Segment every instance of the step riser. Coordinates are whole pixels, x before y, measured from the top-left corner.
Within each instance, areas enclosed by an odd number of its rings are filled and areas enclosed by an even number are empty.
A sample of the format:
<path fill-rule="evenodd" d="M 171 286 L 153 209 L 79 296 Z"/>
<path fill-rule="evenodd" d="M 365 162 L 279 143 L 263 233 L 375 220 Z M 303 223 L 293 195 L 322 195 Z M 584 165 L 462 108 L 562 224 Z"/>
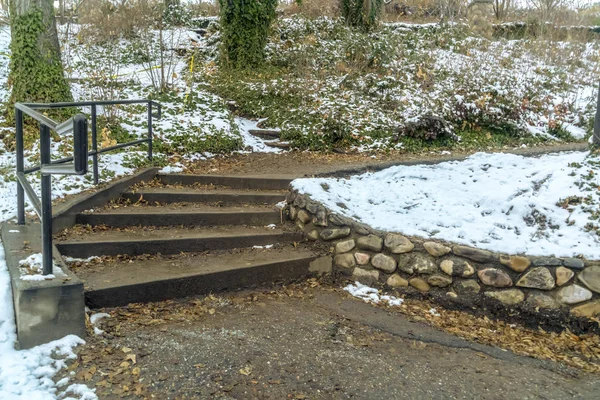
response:
<path fill-rule="evenodd" d="M 196 226 L 239 225 L 264 226 L 281 223 L 281 216 L 279 212 L 275 211 L 268 211 L 264 212 L 224 213 L 193 213 L 171 214 L 89 214 L 81 214 L 77 215 L 77 224 L 88 224 L 92 226 L 105 225 L 113 227 L 146 226 L 155 226 L 159 227 L 168 226 Z"/>
<path fill-rule="evenodd" d="M 86 303 L 90 308 L 113 307 L 126 305 L 130 303 L 163 301 L 170 299 L 227 291 L 271 285 L 275 283 L 289 281 L 309 276 L 309 265 L 315 258 L 311 258 L 261 265 L 253 267 L 187 277 L 98 290 L 90 290 L 85 293 Z"/>
<path fill-rule="evenodd" d="M 151 204 L 157 202 L 162 204 L 179 203 L 218 203 L 216 202 L 231 204 L 275 204 L 285 200 L 285 194 L 280 195 L 245 193 L 235 194 L 185 193 L 124 193 L 121 197 L 133 203 L 138 202 L 143 195 L 143 199 Z"/>
<path fill-rule="evenodd" d="M 224 186 L 236 189 L 274 190 L 287 190 L 292 179 L 265 178 L 249 177 L 222 176 L 202 175 L 158 175 L 159 180 L 165 184 L 176 185 L 176 184 L 187 185 L 195 185 L 193 184 Z"/>
<path fill-rule="evenodd" d="M 78 258 L 85 258 L 104 255 L 108 256 L 125 255 L 135 256 L 145 254 L 178 254 L 182 252 L 199 252 L 215 250 L 223 250 L 256 246 L 261 246 L 278 243 L 288 243 L 302 240 L 302 233 L 285 233 L 281 234 L 245 235 L 226 237 L 204 238 L 187 238 L 164 240 L 138 240 L 134 241 L 62 243 L 56 245 L 62 255 Z"/>

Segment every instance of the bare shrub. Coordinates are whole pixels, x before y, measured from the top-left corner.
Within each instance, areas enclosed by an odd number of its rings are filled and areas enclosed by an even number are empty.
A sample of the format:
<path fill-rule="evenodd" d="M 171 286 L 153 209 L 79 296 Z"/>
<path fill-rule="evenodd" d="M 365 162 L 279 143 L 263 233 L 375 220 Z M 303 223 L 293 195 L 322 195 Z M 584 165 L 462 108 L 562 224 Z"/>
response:
<path fill-rule="evenodd" d="M 280 5 L 279 9 L 283 15 L 294 15 L 298 14 L 303 15 L 309 18 L 317 18 L 323 16 L 335 18 L 340 16 L 339 0 L 304 0 L 299 4 L 295 1 L 287 2 Z"/>

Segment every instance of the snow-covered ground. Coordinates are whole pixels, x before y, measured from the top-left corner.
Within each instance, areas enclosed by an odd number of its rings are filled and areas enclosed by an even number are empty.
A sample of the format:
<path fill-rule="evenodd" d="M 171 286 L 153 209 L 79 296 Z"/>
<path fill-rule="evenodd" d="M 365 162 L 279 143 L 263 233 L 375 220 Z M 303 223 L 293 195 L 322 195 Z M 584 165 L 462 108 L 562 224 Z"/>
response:
<path fill-rule="evenodd" d="M 588 158 L 588 152 L 569 152 L 538 157 L 525 157 L 516 155 L 477 153 L 463 161 L 447 162 L 434 165 L 398 166 L 374 173 L 369 173 L 345 179 L 327 178 L 298 179 L 292 182 L 293 187 L 325 205 L 334 212 L 362 221 L 374 228 L 427 238 L 436 238 L 496 251 L 514 254 L 569 256 L 582 255 L 591 259 L 600 259 L 600 236 L 589 230 L 590 214 L 584 210 L 586 204 L 567 205 L 565 198 L 589 198 L 593 208 L 598 209 L 598 168 Z"/>
<path fill-rule="evenodd" d="M 15 350 L 16 332 L 9 275 L 5 260 L 4 249 L 0 242 L 0 400 L 29 400 L 70 399 L 93 400 L 97 398 L 93 390 L 82 384 L 68 384 L 70 379 L 62 379 L 59 386 L 52 378 L 61 370 L 66 367 L 66 361 L 74 357 L 73 348 L 85 342 L 81 338 L 71 335 L 55 341 L 26 350 Z"/>

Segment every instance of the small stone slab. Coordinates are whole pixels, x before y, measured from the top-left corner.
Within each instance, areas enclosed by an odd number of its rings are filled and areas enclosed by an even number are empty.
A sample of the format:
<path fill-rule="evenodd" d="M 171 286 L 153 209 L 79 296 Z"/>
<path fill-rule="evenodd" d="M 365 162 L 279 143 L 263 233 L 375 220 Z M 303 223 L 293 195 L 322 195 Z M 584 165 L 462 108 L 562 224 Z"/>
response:
<path fill-rule="evenodd" d="M 313 241 L 315 241 L 319 239 L 319 232 L 317 229 L 313 229 L 307 233 L 307 238 Z"/>
<path fill-rule="evenodd" d="M 565 258 L 567 259 L 563 259 L 563 265 L 566 267 L 574 269 L 583 269 L 585 266 L 584 261 L 580 259 L 576 258 Z"/>
<path fill-rule="evenodd" d="M 315 226 L 324 227 L 328 227 L 327 214 L 326 210 L 322 209 L 318 209 L 318 210 L 313 221 L 313 222 Z"/>
<path fill-rule="evenodd" d="M 429 284 L 424 280 L 420 278 L 413 278 L 409 280 L 410 285 L 415 288 L 421 292 L 427 292 L 431 289 L 430 288 Z"/>
<path fill-rule="evenodd" d="M 309 223 L 312 219 L 312 216 L 305 210 L 301 210 L 298 212 L 297 219 L 299 220 L 303 223 L 305 224 Z"/>
<path fill-rule="evenodd" d="M 385 237 L 385 247 L 390 251 L 395 254 L 400 254 L 409 252 L 414 249 L 414 244 L 407 238 L 403 236 L 398 234 L 388 233 Z"/>
<path fill-rule="evenodd" d="M 501 256 L 499 260 L 501 264 L 502 264 L 517 272 L 522 272 L 526 270 L 531 264 L 531 260 L 529 258 L 522 256 Z"/>
<path fill-rule="evenodd" d="M 396 269 L 397 263 L 392 257 L 379 253 L 374 255 L 371 260 L 371 264 L 376 268 L 381 270 L 387 273 L 393 273 Z"/>
<path fill-rule="evenodd" d="M 536 266 L 562 266 L 564 262 L 560 259 L 552 257 L 536 257 L 533 261 L 533 265 Z"/>
<path fill-rule="evenodd" d="M 389 286 L 393 288 L 406 287 L 408 287 L 409 283 L 408 281 L 397 274 L 393 274 L 387 279 L 386 284 Z"/>
<path fill-rule="evenodd" d="M 465 280 L 454 283 L 453 288 L 456 293 L 460 295 L 472 294 L 476 294 L 480 292 L 480 285 L 474 280 Z"/>
<path fill-rule="evenodd" d="M 578 276 L 578 279 L 588 287 L 588 288 L 597 293 L 600 293 L 600 266 L 590 266 L 582 271 Z"/>
<path fill-rule="evenodd" d="M 350 235 L 350 228 L 348 227 L 344 227 L 340 228 L 330 228 L 322 230 L 320 234 L 321 239 L 328 241 L 344 238 Z"/>
<path fill-rule="evenodd" d="M 454 246 L 453 250 L 454 254 L 470 259 L 474 261 L 483 262 L 489 262 L 494 261 L 494 256 L 490 251 L 473 248 L 465 246 Z"/>
<path fill-rule="evenodd" d="M 356 244 L 354 239 L 348 239 L 350 240 L 343 241 L 336 243 L 335 247 L 335 251 L 337 254 L 346 253 L 350 251 L 354 248 Z"/>
<path fill-rule="evenodd" d="M 568 304 L 568 305 L 580 303 L 591 299 L 593 295 L 591 291 L 576 284 L 575 284 L 561 288 L 557 293 L 557 300 L 564 304 Z"/>
<path fill-rule="evenodd" d="M 367 250 L 375 252 L 380 252 L 383 247 L 383 239 L 375 235 L 370 234 L 370 235 L 360 237 L 357 241 L 357 247 L 360 249 Z"/>
<path fill-rule="evenodd" d="M 362 268 L 356 267 L 353 272 L 352 277 L 361 283 L 369 285 L 373 284 L 377 282 L 379 278 L 379 271 L 375 270 L 367 270 Z"/>
<path fill-rule="evenodd" d="M 334 262 L 337 266 L 348 269 L 353 268 L 356 264 L 355 257 L 351 254 L 348 253 L 344 254 L 339 254 L 334 257 Z"/>
<path fill-rule="evenodd" d="M 488 297 L 493 298 L 501 302 L 506 305 L 515 305 L 520 303 L 524 301 L 525 297 L 524 293 L 518 289 L 509 289 L 507 290 L 486 292 L 485 295 Z"/>
<path fill-rule="evenodd" d="M 513 282 L 509 275 L 502 271 L 498 269 L 494 268 L 487 268 L 482 270 L 478 271 L 478 276 L 481 282 L 487 286 L 498 287 L 508 287 L 512 286 Z"/>
<path fill-rule="evenodd" d="M 445 246 L 436 242 L 430 242 L 432 241 L 423 243 L 423 246 L 427 252 L 431 255 L 435 257 L 440 257 L 445 255 L 451 252 L 452 251 L 450 247 Z"/>
<path fill-rule="evenodd" d="M 585 317 L 589 318 L 596 317 L 600 315 L 600 299 L 595 301 L 574 307 L 571 311 L 572 314 L 576 316 Z"/>
<path fill-rule="evenodd" d="M 447 287 L 451 285 L 452 283 L 452 278 L 449 276 L 441 274 L 435 274 L 428 277 L 427 282 L 429 285 L 437 287 Z"/>
<path fill-rule="evenodd" d="M 528 272 L 517 281 L 516 286 L 544 290 L 552 290 L 555 286 L 555 281 L 552 275 L 548 269 L 543 267 L 534 268 Z"/>
<path fill-rule="evenodd" d="M 531 293 L 528 297 L 526 301 L 527 305 L 533 308 L 548 309 L 555 309 L 560 308 L 560 304 L 551 296 L 543 293 Z"/>
<path fill-rule="evenodd" d="M 369 263 L 370 259 L 370 255 L 365 253 L 360 252 L 356 252 L 354 255 L 357 264 L 362 265 L 366 265 Z"/>
<path fill-rule="evenodd" d="M 557 286 L 562 286 L 571 280 L 575 274 L 574 273 L 573 271 L 567 268 L 561 266 L 557 268 L 555 272 L 556 276 L 556 282 Z"/>

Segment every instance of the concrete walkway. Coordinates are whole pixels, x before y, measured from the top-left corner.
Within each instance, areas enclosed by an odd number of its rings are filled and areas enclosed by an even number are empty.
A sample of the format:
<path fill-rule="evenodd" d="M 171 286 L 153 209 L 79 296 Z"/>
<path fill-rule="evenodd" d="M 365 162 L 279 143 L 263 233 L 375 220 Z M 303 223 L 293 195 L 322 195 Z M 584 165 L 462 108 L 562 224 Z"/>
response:
<path fill-rule="evenodd" d="M 425 399 L 596 399 L 600 390 L 600 378 L 559 364 L 516 355 L 498 348 L 472 343 L 437 330 L 423 323 L 411 322 L 403 315 L 369 305 L 326 287 L 295 288 L 265 293 L 245 292 L 225 297 L 200 299 L 115 309 L 106 329 L 109 339 L 91 338 L 88 348 L 95 358 L 93 363 L 107 370 L 114 354 L 125 355 L 117 349 L 125 347 L 129 354 L 136 354 L 139 381 L 128 384 L 128 388 L 138 387 L 140 394 L 162 399 Z M 98 386 L 99 398 L 134 398 L 133 392 L 122 392 L 122 384 Z M 96 374 L 88 384 L 107 379 Z"/>

